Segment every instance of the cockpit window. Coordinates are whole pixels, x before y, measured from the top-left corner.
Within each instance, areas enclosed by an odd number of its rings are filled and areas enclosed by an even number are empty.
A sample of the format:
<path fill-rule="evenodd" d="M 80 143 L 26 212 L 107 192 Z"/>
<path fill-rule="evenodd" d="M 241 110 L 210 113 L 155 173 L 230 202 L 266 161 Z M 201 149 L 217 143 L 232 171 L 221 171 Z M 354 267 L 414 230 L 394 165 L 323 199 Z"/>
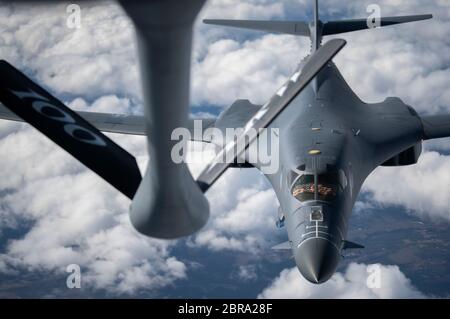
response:
<path fill-rule="evenodd" d="M 326 173 L 328 174 L 319 175 L 318 178 L 318 199 L 324 201 L 332 201 L 336 196 L 338 192 L 339 186 L 339 177 L 337 173 Z"/>
<path fill-rule="evenodd" d="M 328 172 L 328 173 L 317 175 L 317 186 L 316 188 L 315 176 L 311 174 L 305 174 L 300 176 L 294 183 L 292 187 L 292 195 L 297 199 L 302 202 L 316 199 L 322 201 L 333 201 L 337 195 L 341 187 L 340 188 L 339 176 L 338 172 Z"/>
<path fill-rule="evenodd" d="M 292 189 L 292 193 L 295 198 L 302 202 L 310 200 L 314 200 L 315 196 L 315 192 L 314 175 L 302 175 L 296 180 Z"/>

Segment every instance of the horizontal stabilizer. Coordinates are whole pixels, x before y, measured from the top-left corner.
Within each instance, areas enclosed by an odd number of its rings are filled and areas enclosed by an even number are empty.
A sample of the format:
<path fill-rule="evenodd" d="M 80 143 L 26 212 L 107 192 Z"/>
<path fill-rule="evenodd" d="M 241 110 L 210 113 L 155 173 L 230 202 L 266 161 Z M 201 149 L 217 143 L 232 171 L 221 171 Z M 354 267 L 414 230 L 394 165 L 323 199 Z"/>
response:
<path fill-rule="evenodd" d="M 235 20 L 213 19 L 206 19 L 202 21 L 207 24 L 230 27 L 268 32 L 273 33 L 278 33 L 295 35 L 300 36 L 310 36 L 310 32 L 309 28 L 308 23 L 301 21 L 272 21 L 250 20 Z"/>
<path fill-rule="evenodd" d="M 282 243 L 281 243 L 272 247 L 271 249 L 276 250 L 291 250 L 292 248 L 291 242 L 287 241 Z"/>
<path fill-rule="evenodd" d="M 344 240 L 343 243 L 342 249 L 344 250 L 347 249 L 360 249 L 365 248 L 364 246 L 356 243 Z"/>
<path fill-rule="evenodd" d="M 325 23 L 323 27 L 323 31 L 322 35 L 332 35 L 362 30 L 370 29 L 370 20 L 364 19 L 353 19 L 349 20 L 345 20 L 331 21 Z M 430 13 L 425 15 L 414 15 L 408 16 L 388 17 L 384 17 L 380 18 L 380 27 L 412 22 L 430 19 L 434 17 Z"/>
<path fill-rule="evenodd" d="M 132 198 L 138 188 L 142 178 L 134 157 L 103 134 L 88 122 L 42 88 L 33 82 L 18 70 L 5 61 L 0 61 L 0 101 L 15 114 L 33 126 L 53 141 L 128 197 Z"/>

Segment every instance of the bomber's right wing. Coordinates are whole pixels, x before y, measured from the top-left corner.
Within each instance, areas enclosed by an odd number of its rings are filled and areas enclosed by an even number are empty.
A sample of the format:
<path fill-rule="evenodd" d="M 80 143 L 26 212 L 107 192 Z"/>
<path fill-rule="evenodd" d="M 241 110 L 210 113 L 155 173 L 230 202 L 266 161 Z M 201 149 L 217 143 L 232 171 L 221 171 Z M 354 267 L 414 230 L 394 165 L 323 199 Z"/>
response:
<path fill-rule="evenodd" d="M 450 115 L 434 115 L 432 116 L 425 116 L 421 117 L 424 133 L 424 139 L 426 140 L 439 138 L 450 137 Z"/>

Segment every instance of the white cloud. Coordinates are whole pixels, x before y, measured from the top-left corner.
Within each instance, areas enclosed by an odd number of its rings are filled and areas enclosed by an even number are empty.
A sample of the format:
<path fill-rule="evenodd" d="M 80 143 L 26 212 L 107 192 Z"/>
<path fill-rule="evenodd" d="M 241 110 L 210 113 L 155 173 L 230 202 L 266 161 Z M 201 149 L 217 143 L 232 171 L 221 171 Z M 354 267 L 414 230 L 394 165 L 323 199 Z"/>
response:
<path fill-rule="evenodd" d="M 253 265 L 242 265 L 238 267 L 237 277 L 240 279 L 246 282 L 252 281 L 256 281 L 257 279 L 257 267 Z"/>
<path fill-rule="evenodd" d="M 231 232 L 244 233 L 248 233 L 252 231 L 260 231 L 264 229 L 268 229 L 273 228 L 274 220 L 273 212 L 275 212 L 277 208 L 277 200 L 275 194 L 271 189 L 263 191 L 256 189 L 242 189 L 236 200 L 237 204 L 235 208 L 227 212 L 222 216 L 216 218 L 216 228 L 225 229 Z M 256 217 L 256 214 L 261 215 Z"/>
<path fill-rule="evenodd" d="M 213 27 L 203 24 L 203 19 L 264 19 L 281 18 L 284 14 L 284 4 L 274 0 L 249 0 L 245 1 L 237 0 L 208 0 L 199 15 L 195 25 L 193 58 L 197 61 L 202 60 L 210 44 L 231 35 L 236 34 L 236 30 L 218 27 Z"/>
<path fill-rule="evenodd" d="M 446 34 L 450 29 L 450 16 L 443 14 L 444 10 L 448 5 L 437 2 L 426 2 L 419 1 L 395 3 L 383 0 L 380 4 L 383 16 L 417 13 L 431 13 L 435 14 L 435 19 L 425 21 L 367 31 L 338 35 L 348 40 L 348 45 L 335 59 L 338 66 L 350 85 L 362 99 L 371 102 L 377 102 L 388 96 L 398 96 L 420 112 L 436 113 L 450 110 L 450 89 L 444 84 L 450 75 L 450 45 Z M 354 3 L 346 3 L 340 2 L 339 7 L 351 6 L 350 12 L 355 15 L 361 17 L 367 17 L 365 10 L 370 1 L 359 1 Z"/>
<path fill-rule="evenodd" d="M 357 201 L 354 206 L 353 211 L 354 214 L 358 214 L 362 213 L 366 210 L 369 210 L 375 208 L 375 207 L 372 202 L 366 201 Z"/>
<path fill-rule="evenodd" d="M 447 138 L 443 138 L 439 139 L 431 140 L 425 142 L 423 145 L 425 151 L 442 151 L 446 152 L 450 151 L 450 140 Z"/>
<path fill-rule="evenodd" d="M 229 168 L 206 194 L 210 204 L 210 219 L 204 229 L 189 239 L 188 244 L 191 247 L 207 248 L 213 251 L 244 251 L 256 254 L 260 253 L 262 248 L 267 248 L 267 244 L 271 238 L 270 234 L 275 230 L 276 210 L 278 202 L 274 192 L 270 187 L 266 179 L 255 169 L 245 169 Z M 194 178 L 199 175 L 203 168 L 210 162 L 214 155 L 214 146 L 208 144 L 190 143 L 187 159 Z"/>
<path fill-rule="evenodd" d="M 73 96 L 82 95 L 86 98 L 91 99 L 104 95 L 128 95 L 139 104 L 141 96 L 135 49 L 134 33 L 131 23 L 119 6 L 110 2 L 82 3 L 82 27 L 78 29 L 71 29 L 66 27 L 66 4 L 48 5 L 12 5 L 2 4 L 2 8 L 6 6 L 9 10 L 2 10 L 1 22 L 2 33 L 0 37 L 0 52 L 2 57 L 23 70 L 32 70 L 27 74 L 32 74 L 38 82 L 51 88 L 56 95 L 66 94 Z"/>
<path fill-rule="evenodd" d="M 126 98 L 120 98 L 115 95 L 108 95 L 106 96 L 102 96 L 97 99 L 90 105 L 82 98 L 77 98 L 69 103 L 68 104 L 69 108 L 79 111 L 100 112 L 107 113 L 111 113 L 124 114 L 129 113 L 131 107 L 131 103 L 130 99 Z"/>
<path fill-rule="evenodd" d="M 213 187 L 208 191 L 207 196 L 210 204 L 211 216 L 209 221 L 205 228 L 191 239 L 189 243 L 190 247 L 205 247 L 214 251 L 228 250 L 245 251 L 255 254 L 261 253 L 261 249 L 266 249 L 271 236 L 275 230 L 276 210 L 278 206 L 278 201 L 273 191 L 262 177 L 260 173 L 254 169 L 229 169 Z"/>
<path fill-rule="evenodd" d="M 443 218 L 450 221 L 450 215 L 448 207 L 450 207 L 450 169 L 450 157 L 442 155 L 436 152 L 425 152 L 421 157 L 417 165 L 406 167 L 380 167 L 367 179 L 363 187 L 363 191 L 370 192 L 373 200 L 379 203 L 389 205 L 400 205 L 421 216 L 432 218 Z"/>
<path fill-rule="evenodd" d="M 170 248 L 175 242 L 153 240 L 140 235 L 132 227 L 128 219 L 129 200 L 99 178 L 31 128 L 25 128 L 0 140 L 0 148 L 10 155 L 2 160 L 2 178 L 0 189 L 15 189 L 2 197 L 0 217 L 12 220 L 8 225 L 2 224 L 1 228 L 8 227 L 15 227 L 26 222 L 30 223 L 31 227 L 22 238 L 11 240 L 7 245 L 5 254 L 0 257 L 0 271 L 7 274 L 24 268 L 29 271 L 48 270 L 64 273 L 66 265 L 74 263 L 82 267 L 83 283 L 88 287 L 96 289 L 104 288 L 117 293 L 132 293 L 140 289 L 157 289 L 186 276 L 186 266 L 170 254 Z M 125 136 L 126 141 L 133 139 L 135 143 L 126 143 L 140 155 L 145 154 L 145 138 Z M 116 140 L 122 140 L 121 136 L 115 136 Z"/>
<path fill-rule="evenodd" d="M 224 19 L 224 18 L 231 19 L 268 19 L 276 17 L 282 17 L 284 14 L 284 8 L 283 4 L 276 1 L 260 0 L 251 0 L 247 1 L 235 0 L 211 0 L 206 3 L 202 13 L 200 14 L 200 18 L 204 16 L 209 18 Z"/>
<path fill-rule="evenodd" d="M 19 272 L 12 268 L 12 265 L 18 266 L 18 264 L 16 260 L 5 254 L 0 254 L 0 274 L 13 275 L 19 275 Z"/>
<path fill-rule="evenodd" d="M 304 279 L 296 268 L 288 269 L 283 270 L 277 278 L 266 288 L 261 293 L 257 298 L 288 299 L 317 298 L 368 299 L 377 299 L 425 298 L 426 296 L 416 289 L 400 270 L 397 266 L 390 266 L 377 264 L 373 265 L 379 269 L 380 278 L 379 285 L 373 286 L 370 277 L 373 272 L 367 265 L 363 264 L 351 263 L 343 274 L 339 273 L 335 273 L 331 279 L 324 284 L 318 285 L 310 283 Z"/>
<path fill-rule="evenodd" d="M 301 41 L 293 36 L 285 35 L 266 35 L 262 38 L 242 43 L 232 40 L 221 40 L 211 43 L 203 60 L 194 62 L 193 69 L 193 104 L 200 105 L 206 103 L 222 105 L 229 105 L 236 100 L 242 98 L 249 99 L 254 103 L 265 103 L 278 88 L 282 86 L 288 76 L 293 72 L 299 57 L 306 54 L 308 47 L 306 40 Z"/>

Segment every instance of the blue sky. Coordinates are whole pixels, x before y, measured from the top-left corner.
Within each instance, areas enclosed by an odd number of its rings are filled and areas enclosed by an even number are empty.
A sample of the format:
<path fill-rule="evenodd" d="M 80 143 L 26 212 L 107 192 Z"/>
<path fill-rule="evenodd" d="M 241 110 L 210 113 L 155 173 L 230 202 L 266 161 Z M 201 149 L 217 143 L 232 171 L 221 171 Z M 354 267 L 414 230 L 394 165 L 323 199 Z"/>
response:
<path fill-rule="evenodd" d="M 0 292 L 2 296 L 64 297 L 81 296 L 162 297 L 207 296 L 222 297 L 281 297 L 296 298 L 319 297 L 378 298 L 448 296 L 450 287 L 446 282 L 427 284 L 426 273 L 408 266 L 408 261 L 425 258 L 422 252 L 413 252 L 418 259 L 399 257 L 405 236 L 430 248 L 429 235 L 436 242 L 443 239 L 450 224 L 450 176 L 449 139 L 427 143 L 420 162 L 415 166 L 397 169 L 379 169 L 367 180 L 355 209 L 355 226 L 350 235 L 377 242 L 364 242 L 367 248 L 344 261 L 335 276 L 325 285 L 313 286 L 302 279 L 289 255 L 279 255 L 269 250 L 271 246 L 285 240 L 284 230 L 274 228 L 278 202 L 267 181 L 255 170 L 229 170 L 208 194 L 211 205 L 211 219 L 203 230 L 190 238 L 177 241 L 162 241 L 143 237 L 132 228 L 128 219 L 128 200 L 29 126 L 10 122 L 0 122 L 1 169 L 0 195 Z M 82 29 L 66 28 L 66 3 L 50 7 L 2 5 L 0 11 L 0 56 L 25 72 L 75 109 L 119 113 L 141 113 L 142 96 L 140 89 L 133 30 L 130 21 L 113 2 L 82 4 Z M 335 60 L 343 75 L 358 95 L 367 102 L 381 101 L 388 96 L 398 96 L 421 113 L 450 113 L 450 90 L 447 85 L 450 74 L 450 7 L 446 1 L 378 1 L 384 15 L 432 13 L 437 17 L 432 21 L 343 35 L 348 44 Z M 255 103 L 263 103 L 277 90 L 311 47 L 308 39 L 211 27 L 196 23 L 191 90 L 192 113 L 199 117 L 214 115 L 237 99 L 246 98 Z M 306 19 L 311 16 L 312 1 L 218 0 L 209 2 L 198 18 Z M 321 1 L 322 20 L 367 16 L 366 7 L 374 1 L 328 1 Z M 112 138 L 137 157 L 142 169 L 147 161 L 145 138 L 110 134 Z M 82 290 L 70 290 L 65 286 L 66 266 L 73 263 L 80 264 L 82 271 Z M 394 245 L 388 241 L 392 233 L 370 229 L 378 215 L 386 218 L 387 212 L 393 216 L 386 220 L 404 237 Z M 433 279 L 448 272 L 450 251 L 449 247 L 433 256 Z M 382 289 L 367 288 L 367 266 L 378 263 L 383 274 Z M 198 156 L 198 145 L 192 145 L 192 156 Z M 203 165 L 191 165 L 195 176 Z M 410 232 L 399 232 L 402 224 L 408 225 Z M 413 227 L 413 223 L 424 223 L 422 228 Z M 373 250 L 380 245 L 388 250 Z"/>

